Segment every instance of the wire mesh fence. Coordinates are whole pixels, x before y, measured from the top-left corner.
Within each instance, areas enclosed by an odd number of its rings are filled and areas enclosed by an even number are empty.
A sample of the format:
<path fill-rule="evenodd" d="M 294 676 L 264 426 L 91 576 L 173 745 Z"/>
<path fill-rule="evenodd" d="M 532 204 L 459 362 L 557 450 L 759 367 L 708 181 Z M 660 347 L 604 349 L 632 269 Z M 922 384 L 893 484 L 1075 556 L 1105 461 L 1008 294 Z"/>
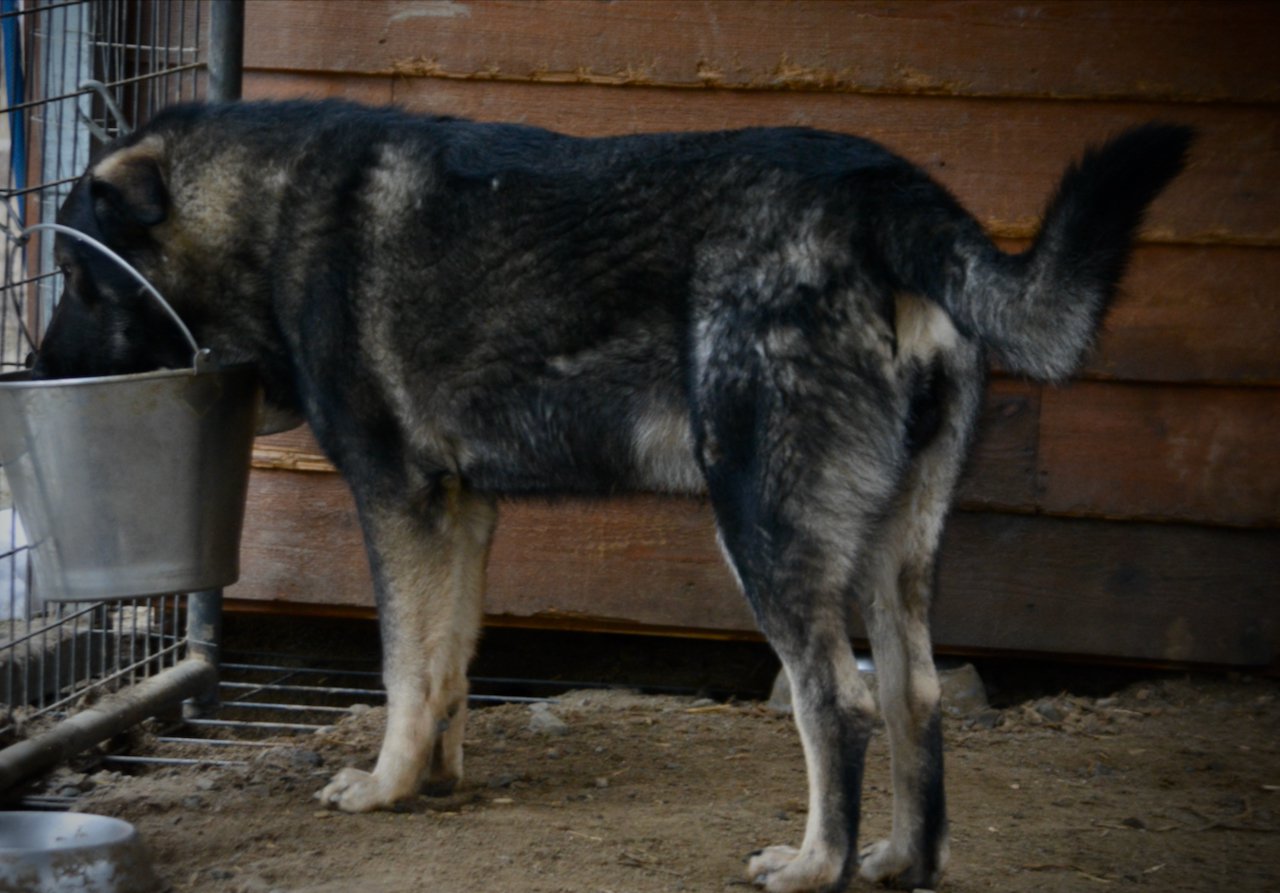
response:
<path fill-rule="evenodd" d="M 209 0 L 0 0 L 4 108 L 0 113 L 0 160 L 8 174 L 2 189 L 4 228 L 3 283 L 0 287 L 0 373 L 22 370 L 50 317 L 63 284 L 53 256 L 53 235 L 23 231 L 34 224 L 54 221 L 57 209 L 100 146 L 137 126 L 166 104 L 202 97 L 206 89 Z M 176 666 L 186 654 L 188 595 L 169 595 L 128 601 L 89 603 L 44 603 L 33 581 L 27 540 L 0 467 L 0 747 L 100 697 Z"/>

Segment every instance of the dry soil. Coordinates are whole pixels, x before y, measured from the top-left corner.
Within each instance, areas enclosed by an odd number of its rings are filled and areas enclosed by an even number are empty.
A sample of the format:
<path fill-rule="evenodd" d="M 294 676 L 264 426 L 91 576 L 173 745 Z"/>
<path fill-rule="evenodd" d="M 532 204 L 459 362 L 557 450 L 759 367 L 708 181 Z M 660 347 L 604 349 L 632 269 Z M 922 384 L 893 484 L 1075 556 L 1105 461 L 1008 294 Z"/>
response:
<path fill-rule="evenodd" d="M 467 780 L 445 799 L 419 798 L 396 812 L 348 817 L 322 808 L 312 796 L 339 767 L 371 765 L 384 719 L 381 708 L 357 710 L 327 731 L 225 756 L 248 762 L 240 767 L 152 769 L 136 776 L 101 770 L 87 778 L 77 808 L 124 817 L 137 825 L 153 852 L 159 872 L 174 891 L 318 893 L 425 891 L 490 891 L 614 893 L 745 890 L 745 855 L 766 844 L 799 842 L 807 811 L 803 761 L 791 718 L 755 702 L 723 704 L 693 699 L 594 691 L 562 695 L 547 708 L 507 705 L 473 711 L 467 734 Z M 1280 891 L 1280 681 L 1216 677 L 1140 683 L 1101 698 L 1061 695 L 946 720 L 952 859 L 942 888 L 951 891 Z M 863 839 L 876 840 L 889 828 L 888 761 L 883 734 L 878 732 L 870 748 L 864 796 Z"/>

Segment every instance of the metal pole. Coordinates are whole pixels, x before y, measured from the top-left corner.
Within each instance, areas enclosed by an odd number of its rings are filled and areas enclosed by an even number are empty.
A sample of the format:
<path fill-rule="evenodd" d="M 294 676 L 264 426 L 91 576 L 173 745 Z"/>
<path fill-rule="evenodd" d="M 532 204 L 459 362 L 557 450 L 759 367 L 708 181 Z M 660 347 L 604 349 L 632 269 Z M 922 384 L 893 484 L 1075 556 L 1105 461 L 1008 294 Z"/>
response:
<path fill-rule="evenodd" d="M 190 718 L 205 716 L 215 711 L 218 705 L 218 674 L 220 663 L 220 645 L 222 634 L 222 621 L 223 593 L 220 588 L 189 593 L 187 607 L 187 659 L 195 658 L 209 665 L 213 670 L 207 689 L 197 693 L 184 706 L 184 714 Z"/>
<path fill-rule="evenodd" d="M 191 695 L 216 685 L 216 670 L 202 661 L 187 660 L 156 675 L 104 697 L 100 702 L 60 722 L 46 733 L 14 744 L 0 752 L 0 792 L 6 791 L 24 779 L 52 768 L 72 756 L 134 725 Z"/>
<path fill-rule="evenodd" d="M 209 79 L 207 98 L 214 102 L 228 102 L 240 99 L 242 90 L 244 21 L 244 0 L 212 0 L 208 65 Z"/>
<path fill-rule="evenodd" d="M 209 78 L 207 98 L 215 102 L 229 102 L 240 99 L 242 86 L 244 19 L 244 0 L 212 0 L 211 9 L 208 67 Z M 185 712 L 190 716 L 206 715 L 218 706 L 217 669 L 219 664 L 222 621 L 223 594 L 221 590 L 207 590 L 189 594 L 188 601 L 187 632 L 188 655 L 203 660 L 215 669 L 211 684 L 188 703 Z"/>

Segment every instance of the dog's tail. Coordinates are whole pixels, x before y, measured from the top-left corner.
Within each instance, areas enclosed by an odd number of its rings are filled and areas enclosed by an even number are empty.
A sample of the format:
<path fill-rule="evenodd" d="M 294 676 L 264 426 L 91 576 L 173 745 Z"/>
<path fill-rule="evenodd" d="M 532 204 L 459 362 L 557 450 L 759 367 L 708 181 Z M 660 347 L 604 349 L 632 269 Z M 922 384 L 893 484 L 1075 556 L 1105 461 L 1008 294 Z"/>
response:
<path fill-rule="evenodd" d="M 1043 222 L 1030 250 L 1013 256 L 1000 251 L 974 226 L 950 227 L 951 245 L 938 245 L 939 229 L 921 235 L 950 260 L 940 269 L 935 267 L 921 291 L 944 306 L 959 329 L 978 338 L 1007 370 L 1039 380 L 1060 381 L 1077 370 L 1092 345 L 1100 321 L 1114 295 L 1148 205 L 1182 169 L 1194 134 L 1187 126 L 1154 123 L 1130 129 L 1088 153 L 1065 173 L 1045 213 Z"/>

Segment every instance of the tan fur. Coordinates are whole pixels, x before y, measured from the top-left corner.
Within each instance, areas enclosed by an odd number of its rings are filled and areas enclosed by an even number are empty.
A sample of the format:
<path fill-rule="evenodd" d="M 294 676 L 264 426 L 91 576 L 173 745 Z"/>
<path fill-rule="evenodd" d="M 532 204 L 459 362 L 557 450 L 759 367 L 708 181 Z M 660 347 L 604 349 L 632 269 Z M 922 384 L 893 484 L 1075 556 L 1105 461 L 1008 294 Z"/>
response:
<path fill-rule="evenodd" d="M 705 491 L 705 482 L 694 458 L 692 436 L 686 411 L 676 409 L 654 407 L 635 423 L 633 445 L 636 466 L 644 475 L 646 487 L 657 491 L 691 493 Z"/>
<path fill-rule="evenodd" d="M 418 520 L 384 512 L 373 517 L 370 536 L 388 585 L 395 594 L 384 609 L 384 671 L 388 700 L 388 721 L 382 749 L 372 774 L 345 768 L 318 794 L 319 799 L 353 813 L 388 807 L 418 792 L 423 782 L 436 787 L 453 785 L 463 776 L 462 744 L 468 686 L 465 670 L 475 648 L 481 617 L 485 563 L 496 515 L 491 501 L 468 492 L 454 479 L 447 484 L 434 529 L 424 533 Z"/>
<path fill-rule="evenodd" d="M 142 183 L 149 172 L 145 169 L 149 165 L 155 167 L 164 163 L 167 155 L 163 138 L 157 135 L 151 135 L 126 149 L 109 154 L 91 169 L 90 176 L 95 180 L 112 184 L 123 192 L 127 198 L 132 197 L 129 189 Z"/>
<path fill-rule="evenodd" d="M 895 297 L 895 324 L 899 362 L 911 359 L 928 359 L 940 351 L 953 350 L 959 345 L 961 338 L 950 318 L 937 304 L 915 295 L 903 293 Z"/>

